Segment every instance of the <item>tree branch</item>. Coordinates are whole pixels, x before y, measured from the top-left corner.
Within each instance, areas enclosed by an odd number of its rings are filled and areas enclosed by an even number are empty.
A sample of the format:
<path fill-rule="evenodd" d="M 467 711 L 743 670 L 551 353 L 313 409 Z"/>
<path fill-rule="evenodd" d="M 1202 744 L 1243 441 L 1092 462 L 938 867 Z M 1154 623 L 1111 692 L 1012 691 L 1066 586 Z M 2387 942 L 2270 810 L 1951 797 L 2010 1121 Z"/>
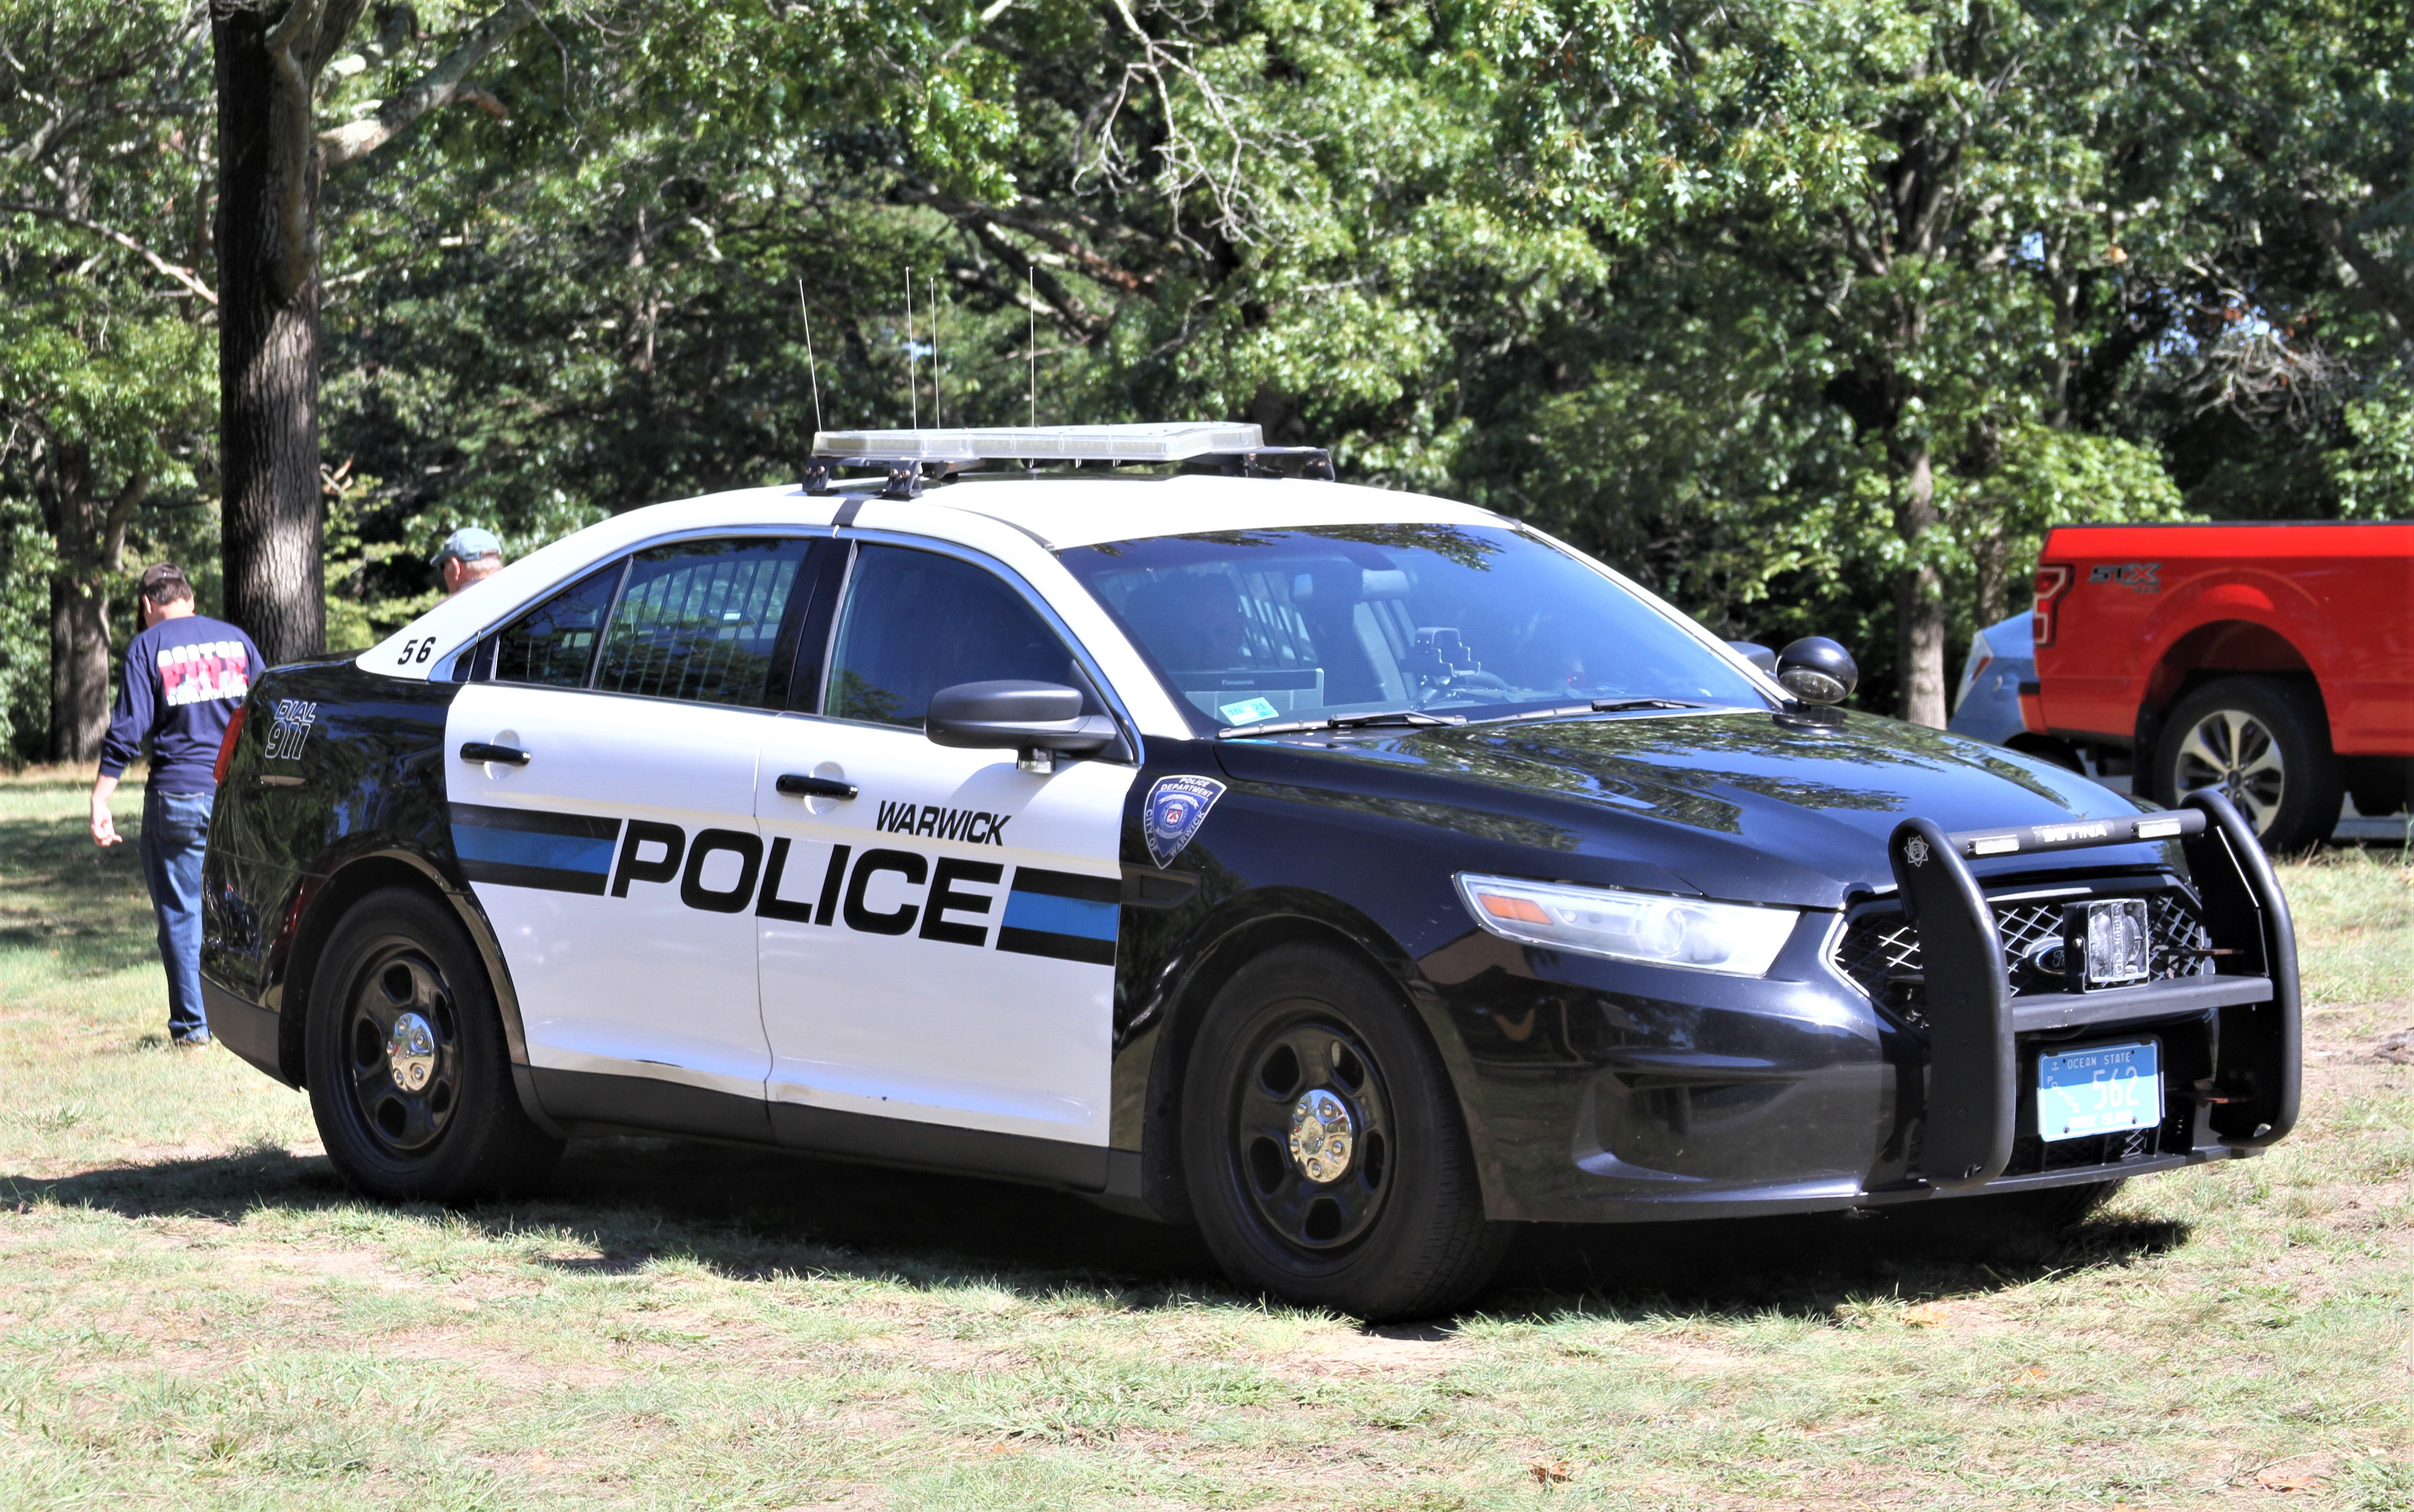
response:
<path fill-rule="evenodd" d="M 384 146 L 426 112 L 457 101 L 474 104 L 501 119 L 509 119 L 493 96 L 463 82 L 465 75 L 536 18 L 530 0 L 512 0 L 471 28 L 463 40 L 425 73 L 385 101 L 375 116 L 320 132 L 318 139 L 322 166 L 331 170 L 350 163 Z"/>
<path fill-rule="evenodd" d="M 106 516 L 100 556 L 106 570 L 113 574 L 122 570 L 125 537 L 135 509 L 147 491 L 151 474 L 145 468 L 132 474 L 111 504 Z"/>
<path fill-rule="evenodd" d="M 2414 341 L 2414 285 L 2374 255 L 2364 242 L 2346 223 L 2338 209 L 2319 195 L 2309 190 L 2302 195 L 2302 214 L 2308 229 L 2356 276 L 2348 289 L 2393 326 L 2400 341 Z"/>
<path fill-rule="evenodd" d="M 36 203 L 18 202 L 0 202 L 0 210 L 35 215 L 73 226 L 107 239 L 144 259 L 155 271 L 182 284 L 193 293 L 215 307 L 218 301 L 215 292 L 200 280 L 193 270 L 171 263 L 125 232 L 76 215 Z"/>

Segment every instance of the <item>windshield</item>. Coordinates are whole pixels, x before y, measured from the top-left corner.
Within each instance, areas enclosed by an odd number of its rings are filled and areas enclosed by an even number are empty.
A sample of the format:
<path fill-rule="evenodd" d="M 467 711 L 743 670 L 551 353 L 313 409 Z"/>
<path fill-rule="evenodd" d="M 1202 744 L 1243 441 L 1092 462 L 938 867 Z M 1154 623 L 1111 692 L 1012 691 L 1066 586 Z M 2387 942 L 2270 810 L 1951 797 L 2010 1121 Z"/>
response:
<path fill-rule="evenodd" d="M 1424 525 L 1325 527 L 1158 537 L 1064 549 L 1058 557 L 1122 624 L 1187 708 L 1198 731 L 1411 709 L 1481 718 L 1596 699 L 1660 699 L 1691 704 L 1769 707 L 1752 681 L 1686 628 L 1588 564 L 1512 528 Z"/>

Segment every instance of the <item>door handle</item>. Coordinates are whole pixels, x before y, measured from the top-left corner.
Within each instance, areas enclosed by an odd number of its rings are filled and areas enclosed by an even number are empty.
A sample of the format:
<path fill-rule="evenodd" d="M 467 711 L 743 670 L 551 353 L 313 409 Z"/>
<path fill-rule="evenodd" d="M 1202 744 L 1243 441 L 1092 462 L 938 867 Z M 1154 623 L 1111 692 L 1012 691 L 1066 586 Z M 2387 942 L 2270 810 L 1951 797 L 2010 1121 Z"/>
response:
<path fill-rule="evenodd" d="M 461 746 L 459 754 L 463 761 L 501 764 L 516 767 L 525 767 L 530 759 L 529 752 L 514 747 L 477 741 L 468 741 Z"/>
<path fill-rule="evenodd" d="M 853 783 L 798 773 L 783 773 L 776 779 L 775 787 L 780 793 L 792 796 L 852 800 L 858 796 L 858 787 Z"/>

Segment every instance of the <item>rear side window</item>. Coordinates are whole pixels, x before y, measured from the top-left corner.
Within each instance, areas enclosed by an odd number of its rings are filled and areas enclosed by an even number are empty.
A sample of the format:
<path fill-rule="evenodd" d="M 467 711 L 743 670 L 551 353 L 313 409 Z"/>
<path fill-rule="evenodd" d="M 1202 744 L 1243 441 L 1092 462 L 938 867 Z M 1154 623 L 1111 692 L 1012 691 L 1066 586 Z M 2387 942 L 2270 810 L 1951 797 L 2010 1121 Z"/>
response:
<path fill-rule="evenodd" d="M 824 712 L 833 717 L 919 728 L 936 690 L 960 683 L 1006 679 L 1040 681 L 1081 688 L 1090 711 L 1096 702 L 1073 658 L 1049 624 L 1004 580 L 976 565 L 936 553 L 876 545 L 862 547 L 851 575 L 834 649 Z"/>
<path fill-rule="evenodd" d="M 492 676 L 498 681 L 573 688 L 586 685 L 601 629 L 627 563 L 617 561 L 587 576 L 529 612 L 496 636 Z"/>
<path fill-rule="evenodd" d="M 633 558 L 604 645 L 593 685 L 601 691 L 754 707 L 770 704 L 767 687 L 780 633 L 810 543 L 799 539 L 688 542 L 646 551 Z"/>

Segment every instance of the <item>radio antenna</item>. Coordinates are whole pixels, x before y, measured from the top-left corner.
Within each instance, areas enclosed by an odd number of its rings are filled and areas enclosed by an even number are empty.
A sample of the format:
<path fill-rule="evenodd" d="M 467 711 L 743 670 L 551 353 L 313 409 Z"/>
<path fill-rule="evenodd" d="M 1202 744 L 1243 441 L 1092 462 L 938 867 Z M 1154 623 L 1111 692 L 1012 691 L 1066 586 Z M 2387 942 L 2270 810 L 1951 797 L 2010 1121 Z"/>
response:
<path fill-rule="evenodd" d="M 1036 428 L 1036 269 L 1027 263 L 1027 313 L 1029 318 L 1030 408 L 1030 424 Z"/>
<path fill-rule="evenodd" d="M 930 295 L 927 306 L 930 311 L 933 362 L 933 427 L 944 427 L 941 382 L 943 365 L 940 350 L 940 308 L 936 292 L 936 275 L 931 277 L 929 288 Z"/>
<path fill-rule="evenodd" d="M 909 413 L 912 428 L 918 429 L 918 382 L 916 368 L 916 357 L 911 313 L 911 276 L 909 267 L 904 276 L 905 323 L 905 352 L 908 361 Z"/>
<path fill-rule="evenodd" d="M 803 317 L 805 338 L 808 349 L 809 368 L 815 415 L 817 435 L 825 427 L 821 401 L 818 390 L 817 371 L 810 328 L 810 311 L 806 299 L 804 287 L 800 275 L 797 279 L 800 311 Z"/>

